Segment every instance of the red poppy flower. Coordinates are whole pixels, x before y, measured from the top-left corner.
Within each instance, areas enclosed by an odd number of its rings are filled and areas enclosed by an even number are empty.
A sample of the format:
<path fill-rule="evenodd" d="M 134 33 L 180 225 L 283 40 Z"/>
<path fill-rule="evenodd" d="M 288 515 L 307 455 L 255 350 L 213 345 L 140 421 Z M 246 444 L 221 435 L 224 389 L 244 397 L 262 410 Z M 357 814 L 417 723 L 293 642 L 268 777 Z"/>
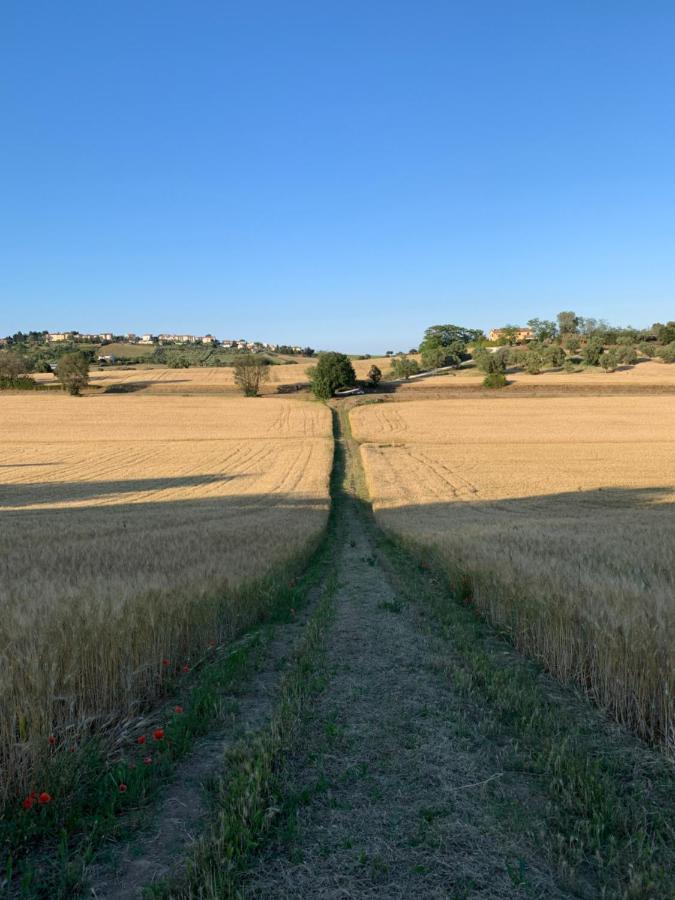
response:
<path fill-rule="evenodd" d="M 38 795 L 38 800 L 41 805 L 45 805 L 49 804 L 52 800 L 51 796 L 48 792 L 44 791 Z"/>
<path fill-rule="evenodd" d="M 52 735 L 50 735 L 48 739 L 48 742 L 50 746 L 55 746 L 57 742 L 56 737 Z"/>
<path fill-rule="evenodd" d="M 184 666 L 183 664 L 182 671 L 185 675 L 186 674 L 190 671 L 189 667 L 186 663 Z"/>
<path fill-rule="evenodd" d="M 152 763 L 152 757 L 150 756 L 146 756 L 143 760 L 144 764 L 147 765 L 151 765 Z"/>
<path fill-rule="evenodd" d="M 125 793 L 127 790 L 127 785 L 123 783 L 120 783 L 119 786 L 119 792 L 121 793 Z"/>
<path fill-rule="evenodd" d="M 22 804 L 24 809 L 29 810 L 33 807 L 35 801 L 31 794 L 24 799 Z"/>
<path fill-rule="evenodd" d="M 156 729 L 153 733 L 153 737 L 155 741 L 161 741 L 164 737 L 164 729 L 158 728 L 160 729 Z"/>
<path fill-rule="evenodd" d="M 137 738 L 137 744 L 142 745 L 146 743 L 146 735 L 142 735 Z"/>
<path fill-rule="evenodd" d="M 162 666 L 166 668 L 167 667 L 170 665 L 170 660 L 166 658 L 162 659 Z"/>
<path fill-rule="evenodd" d="M 182 714 L 183 712 L 184 711 L 182 706 L 178 705 L 176 705 L 174 710 L 176 714 Z"/>

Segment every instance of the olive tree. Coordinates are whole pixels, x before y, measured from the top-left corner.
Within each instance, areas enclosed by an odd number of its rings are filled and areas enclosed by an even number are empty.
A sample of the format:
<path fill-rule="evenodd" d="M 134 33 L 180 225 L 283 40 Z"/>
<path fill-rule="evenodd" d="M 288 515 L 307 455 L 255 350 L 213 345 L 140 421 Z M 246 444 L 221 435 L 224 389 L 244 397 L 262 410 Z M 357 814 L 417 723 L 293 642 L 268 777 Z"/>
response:
<path fill-rule="evenodd" d="M 414 360 L 404 355 L 402 357 L 392 360 L 391 371 L 395 378 L 401 378 L 407 380 L 411 375 L 418 374 L 420 370 L 419 364 Z"/>
<path fill-rule="evenodd" d="M 479 369 L 487 374 L 504 374 L 506 370 L 508 351 L 503 350 L 492 352 L 483 349 L 474 353 L 474 359 Z"/>
<path fill-rule="evenodd" d="M 591 336 L 583 350 L 583 359 L 585 364 L 596 366 L 600 364 L 600 361 L 604 351 L 602 341 L 598 338 Z"/>
<path fill-rule="evenodd" d="M 81 352 L 66 353 L 60 357 L 57 365 L 56 374 L 59 381 L 68 393 L 73 396 L 79 396 L 83 388 L 87 386 L 89 379 L 89 367 L 90 363 L 87 355 Z"/>

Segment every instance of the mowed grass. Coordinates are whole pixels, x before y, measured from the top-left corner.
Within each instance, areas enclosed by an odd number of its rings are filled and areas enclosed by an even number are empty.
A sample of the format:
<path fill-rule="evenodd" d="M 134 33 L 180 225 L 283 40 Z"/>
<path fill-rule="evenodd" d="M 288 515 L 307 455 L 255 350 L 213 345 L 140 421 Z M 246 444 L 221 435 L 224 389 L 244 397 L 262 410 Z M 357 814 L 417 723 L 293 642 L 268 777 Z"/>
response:
<path fill-rule="evenodd" d="M 5 396 L 0 447 L 0 766 L 0 801 L 30 787 L 32 775 L 53 748 L 73 747 L 82 736 L 118 730 L 163 691 L 163 680 L 197 660 L 211 641 L 224 641 L 263 615 L 267 594 L 254 586 L 271 573 L 288 578 L 287 564 L 303 560 L 324 528 L 329 506 L 328 492 L 332 447 L 330 411 L 318 404 L 284 400 L 117 396 L 94 396 L 77 399 L 59 395 Z"/>
<path fill-rule="evenodd" d="M 672 629 L 675 594 L 675 397 L 535 398 L 423 401 L 365 406 L 352 411 L 353 434 L 360 441 L 368 485 L 379 523 L 428 558 L 444 565 L 461 594 L 557 676 L 578 682 L 611 714 L 649 740 L 673 747 Z"/>

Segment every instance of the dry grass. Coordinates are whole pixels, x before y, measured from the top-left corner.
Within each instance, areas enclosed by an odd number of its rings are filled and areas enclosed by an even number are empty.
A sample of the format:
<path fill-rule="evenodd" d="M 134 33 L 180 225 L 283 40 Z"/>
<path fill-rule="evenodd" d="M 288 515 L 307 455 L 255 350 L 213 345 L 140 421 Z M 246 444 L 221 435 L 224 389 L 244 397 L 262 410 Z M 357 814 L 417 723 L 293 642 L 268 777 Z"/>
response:
<path fill-rule="evenodd" d="M 89 397 L 77 400 L 59 394 L 4 397 L 0 473 L 0 768 L 3 772 L 0 796 L 25 781 L 46 750 L 50 733 L 61 741 L 130 716 L 161 690 L 164 657 L 174 666 L 203 652 L 209 638 L 225 639 L 257 617 L 265 603 L 264 592 L 243 592 L 245 587 L 307 549 L 326 523 L 332 448 L 330 414 L 323 406 L 293 401 L 131 396 Z"/>
<path fill-rule="evenodd" d="M 650 740 L 673 742 L 672 626 L 675 586 L 675 402 L 673 397 L 631 397 L 423 401 L 360 407 L 352 413 L 354 435 L 361 443 L 368 484 L 380 524 L 412 544 L 429 548 L 447 568 L 455 581 L 487 617 L 510 633 L 517 645 L 538 658 L 559 677 L 578 681 L 619 720 Z"/>

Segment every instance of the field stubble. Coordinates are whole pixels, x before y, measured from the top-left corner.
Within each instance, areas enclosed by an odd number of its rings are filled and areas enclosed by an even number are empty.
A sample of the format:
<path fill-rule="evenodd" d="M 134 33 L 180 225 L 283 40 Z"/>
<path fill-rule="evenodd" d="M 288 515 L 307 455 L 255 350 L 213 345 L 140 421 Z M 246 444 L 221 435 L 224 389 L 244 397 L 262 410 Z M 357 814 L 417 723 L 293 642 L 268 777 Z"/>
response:
<path fill-rule="evenodd" d="M 292 401 L 162 397 L 93 397 L 76 400 L 61 396 L 4 397 L 0 500 L 0 767 L 6 774 L 0 785 L 0 798 L 30 785 L 31 776 L 49 750 L 48 738 L 53 734 L 58 747 L 73 746 L 82 735 L 121 725 L 162 692 L 165 678 L 203 653 L 209 640 L 225 640 L 264 613 L 266 590 L 262 580 L 275 573 L 285 578 L 288 564 L 304 558 L 326 523 L 332 450 L 330 413 L 319 405 Z"/>
<path fill-rule="evenodd" d="M 559 678 L 577 681 L 618 720 L 634 729 L 644 738 L 673 746 L 672 634 L 675 582 L 675 400 L 668 397 L 567 398 L 429 401 L 363 406 L 352 413 L 354 436 L 359 440 L 370 492 L 380 524 L 444 566 L 464 597 L 509 634 L 518 647 L 535 656 Z"/>

